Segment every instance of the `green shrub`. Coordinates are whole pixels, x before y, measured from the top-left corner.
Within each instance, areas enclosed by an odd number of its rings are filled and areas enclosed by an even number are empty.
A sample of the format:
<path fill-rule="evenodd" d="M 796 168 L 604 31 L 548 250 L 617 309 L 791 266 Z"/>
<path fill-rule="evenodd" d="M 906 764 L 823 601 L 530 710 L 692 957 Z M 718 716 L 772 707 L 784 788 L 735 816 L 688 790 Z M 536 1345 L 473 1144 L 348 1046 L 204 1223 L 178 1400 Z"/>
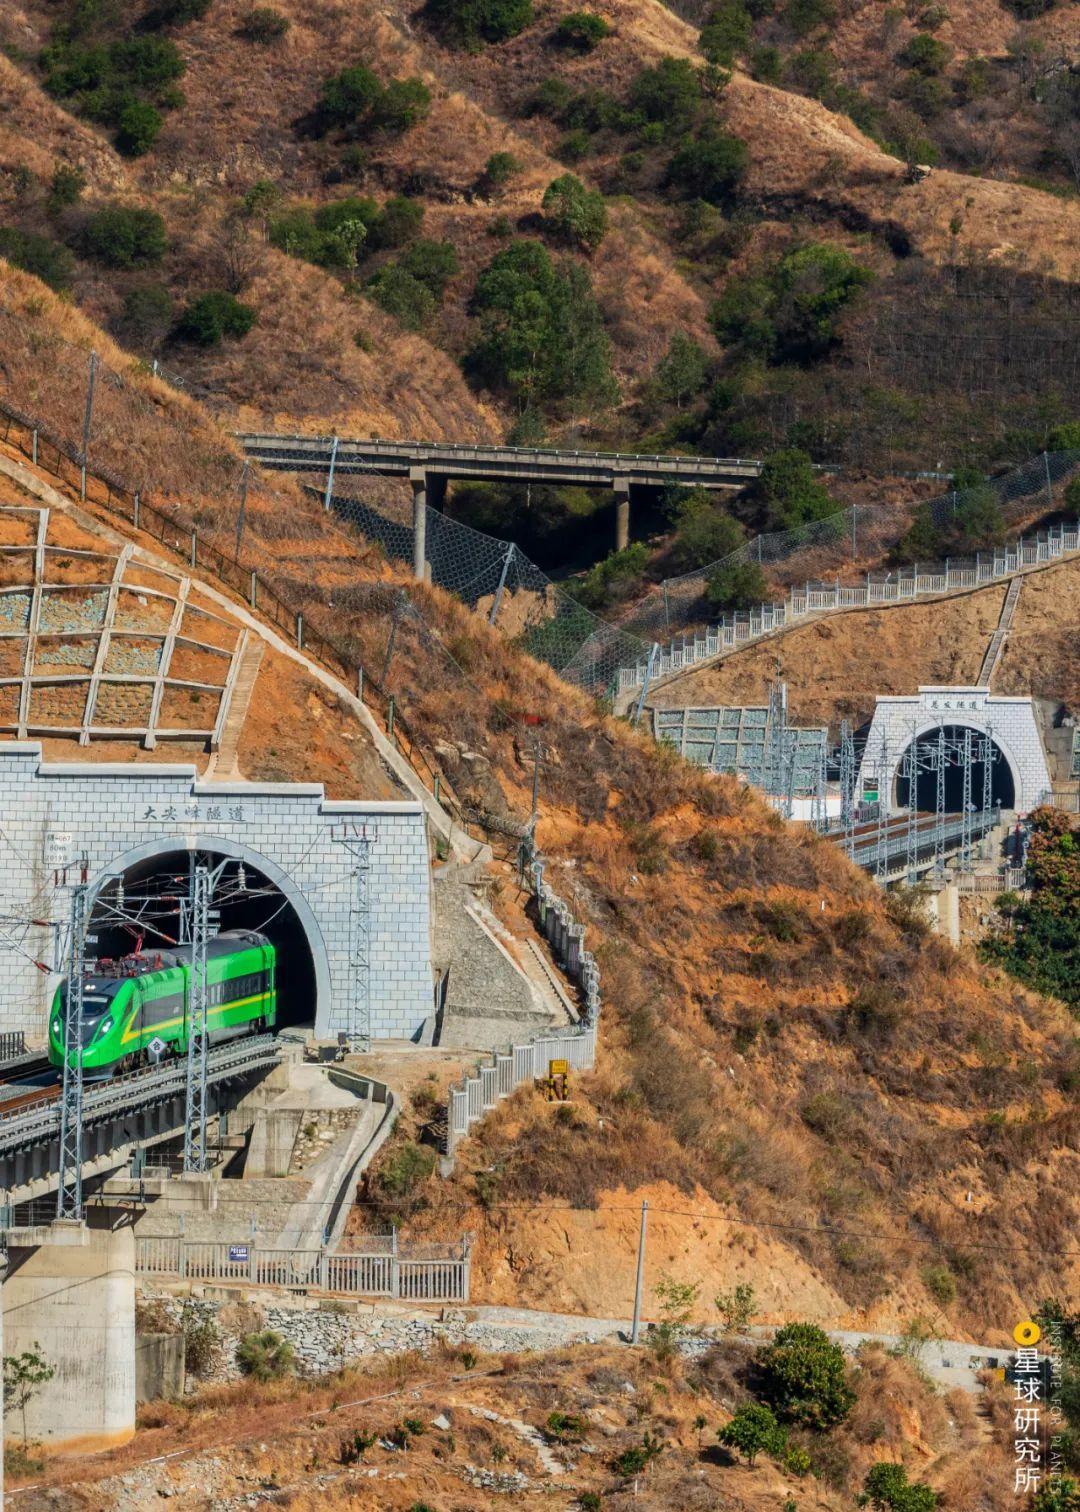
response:
<path fill-rule="evenodd" d="M 181 25 L 197 19 L 201 19 L 208 13 L 212 0 L 156 0 L 144 18 L 143 25 L 149 27 L 157 27 L 171 25 Z"/>
<path fill-rule="evenodd" d="M 711 62 L 730 69 L 736 57 L 745 53 L 751 41 L 752 17 L 742 0 L 724 0 L 723 4 L 711 11 L 699 35 L 699 47 L 704 56 Z"/>
<path fill-rule="evenodd" d="M 387 199 L 380 211 L 369 210 L 370 201 L 355 202 L 363 207 L 359 217 L 368 225 L 367 245 L 372 251 L 402 247 L 416 235 L 423 221 L 425 207 L 418 201 L 399 194 Z"/>
<path fill-rule="evenodd" d="M 761 1394 L 772 1407 L 778 1418 L 818 1430 L 830 1428 L 846 1418 L 857 1397 L 847 1383 L 847 1372 L 842 1350 L 817 1325 L 793 1323 L 779 1329 L 772 1342 L 758 1353 L 757 1362 L 762 1384 Z"/>
<path fill-rule="evenodd" d="M 419 239 L 412 243 L 400 259 L 398 265 L 410 276 L 426 288 L 436 302 L 441 302 L 447 282 L 459 271 L 459 261 L 452 243 L 427 239 Z"/>
<path fill-rule="evenodd" d="M 36 277 L 56 291 L 61 292 L 70 288 L 74 277 L 75 265 L 69 249 L 45 235 L 10 227 L 0 227 L 0 256 L 16 267 Z"/>
<path fill-rule="evenodd" d="M 815 98 L 825 101 L 830 100 L 836 87 L 836 60 L 827 48 L 807 48 L 794 53 L 786 65 L 785 76 L 788 83 Z"/>
<path fill-rule="evenodd" d="M 80 198 L 86 183 L 85 175 L 80 168 L 60 161 L 54 169 L 49 192 L 48 203 L 49 213 L 53 214 L 76 203 Z"/>
<path fill-rule="evenodd" d="M 603 609 L 634 595 L 640 590 L 649 561 L 648 548 L 642 543 L 634 543 L 623 550 L 610 553 L 604 560 L 595 564 L 583 578 L 564 584 L 567 591 L 580 603 L 591 609 Z"/>
<path fill-rule="evenodd" d="M 755 607 L 769 598 L 768 585 L 760 566 L 756 562 L 724 564 L 708 577 L 705 595 L 710 605 L 717 610 L 728 611 L 746 610 Z"/>
<path fill-rule="evenodd" d="M 185 1370 L 195 1377 L 205 1377 L 213 1371 L 219 1358 L 221 1346 L 221 1333 L 212 1317 L 207 1316 L 200 1318 L 190 1306 L 186 1304 L 182 1317 L 182 1328 L 184 1343 L 184 1360 Z"/>
<path fill-rule="evenodd" d="M 115 143 L 119 152 L 128 157 L 141 156 L 148 152 L 157 140 L 163 125 L 163 118 L 155 106 L 144 100 L 131 100 L 123 108 L 117 117 Z"/>
<path fill-rule="evenodd" d="M 379 213 L 374 200 L 351 196 L 320 206 L 313 213 L 309 207 L 295 206 L 276 217 L 269 223 L 268 232 L 271 243 L 287 253 L 323 267 L 348 271 L 355 267 L 359 249 Z"/>
<path fill-rule="evenodd" d="M 463 46 L 474 47 L 482 42 L 497 43 L 513 38 L 530 25 L 533 19 L 532 0 L 428 0 L 427 11 L 436 26 Z"/>
<path fill-rule="evenodd" d="M 556 1410 L 550 1413 L 546 1420 L 545 1429 L 548 1436 L 557 1442 L 565 1444 L 579 1443 L 584 1439 L 588 1425 L 586 1419 L 579 1415 Z"/>
<path fill-rule="evenodd" d="M 72 37 L 71 28 L 58 30 L 57 37 L 41 54 L 45 86 L 54 96 L 65 100 L 72 109 L 116 130 L 117 149 L 131 156 L 141 155 L 151 147 L 161 128 L 161 111 L 173 108 L 183 100 L 174 86 L 186 67 L 174 42 L 154 35 L 139 34 L 106 43 L 85 42 Z"/>
<path fill-rule="evenodd" d="M 577 163 L 589 154 L 592 148 L 592 141 L 588 132 L 582 128 L 577 128 L 563 135 L 555 150 L 555 156 L 561 161 L 568 164 Z"/>
<path fill-rule="evenodd" d="M 1031 1512 L 1080 1512 L 1080 1485 L 1075 1478 L 1065 1475 L 1053 1478 L 1036 1493 L 1031 1504 Z M 1075 1455 L 1075 1443 L 1072 1451 Z"/>
<path fill-rule="evenodd" d="M 832 25 L 836 17 L 836 7 L 833 0 L 787 0 L 783 13 L 784 20 L 790 29 L 800 38 L 808 35 L 820 27 Z"/>
<path fill-rule="evenodd" d="M 674 517 L 675 535 L 673 558 L 679 570 L 689 571 L 715 562 L 731 553 L 742 543 L 744 533 L 742 528 L 709 491 L 701 489 L 692 491 L 677 504 Z"/>
<path fill-rule="evenodd" d="M 385 311 L 407 329 L 417 331 L 429 324 L 435 314 L 437 306 L 436 300 L 428 288 L 399 264 L 390 264 L 375 273 L 365 286 L 367 294 Z"/>
<path fill-rule="evenodd" d="M 435 1151 L 429 1147 L 406 1141 L 386 1162 L 379 1172 L 379 1184 L 383 1191 L 393 1198 L 409 1198 L 420 1185 L 428 1180 L 435 1167 Z"/>
<path fill-rule="evenodd" d="M 717 1438 L 723 1446 L 736 1449 L 746 1459 L 749 1466 L 753 1467 L 758 1453 L 763 1451 L 778 1455 L 786 1446 L 786 1436 L 769 1407 L 759 1403 L 748 1403 L 738 1408 L 729 1423 L 717 1431 Z"/>
<path fill-rule="evenodd" d="M 182 313 L 174 331 L 178 339 L 206 347 L 218 345 L 225 337 L 240 338 L 249 332 L 256 320 L 255 309 L 239 300 L 232 294 L 224 291 L 209 291 L 191 301 Z"/>
<path fill-rule="evenodd" d="M 597 191 L 590 190 L 574 175 L 567 173 L 553 181 L 545 191 L 542 202 L 546 226 L 553 235 L 566 244 L 579 246 L 590 254 L 599 246 L 607 230 L 608 216 L 603 196 Z"/>
<path fill-rule="evenodd" d="M 927 32 L 921 32 L 915 34 L 900 52 L 899 59 L 904 65 L 924 75 L 932 75 L 939 74 L 947 64 L 951 55 L 950 49 L 939 39 Z"/>
<path fill-rule="evenodd" d="M 920 1275 L 924 1285 L 939 1305 L 943 1307 L 955 1301 L 957 1292 L 956 1281 L 950 1269 L 945 1264 L 927 1264 L 921 1268 Z"/>
<path fill-rule="evenodd" d="M 701 104 L 701 87 L 698 73 L 688 59 L 665 56 L 654 66 L 643 68 L 632 81 L 629 93 L 630 106 L 646 120 L 660 126 L 665 136 L 676 135 L 690 127 Z"/>
<path fill-rule="evenodd" d="M 278 1333 L 268 1329 L 258 1333 L 248 1333 L 240 1341 L 236 1350 L 236 1360 L 241 1373 L 263 1383 L 292 1373 L 294 1369 L 294 1352 L 292 1344 L 282 1338 Z"/>
<path fill-rule="evenodd" d="M 684 142 L 669 162 L 666 173 L 667 182 L 684 194 L 716 206 L 727 206 L 745 174 L 748 163 L 748 150 L 742 140 L 711 125 L 693 139 Z"/>
<path fill-rule="evenodd" d="M 365 65 L 352 65 L 327 78 L 324 82 L 316 108 L 317 116 L 325 127 L 342 127 L 352 125 L 370 114 L 382 93 L 382 86 L 377 76 Z"/>
<path fill-rule="evenodd" d="M 390 133 L 402 133 L 414 126 L 426 117 L 430 110 L 431 94 L 426 84 L 420 78 L 392 79 L 382 91 L 375 104 L 373 112 L 373 123 L 376 128 Z"/>
<path fill-rule="evenodd" d="M 619 1454 L 612 1462 L 614 1471 L 624 1478 L 629 1479 L 640 1475 L 646 1471 L 651 1462 L 663 1453 L 665 1446 L 659 1438 L 646 1431 L 643 1436 L 641 1445 L 631 1447 Z"/>
<path fill-rule="evenodd" d="M 561 19 L 553 35 L 557 44 L 582 54 L 590 52 L 611 33 L 612 29 L 609 23 L 598 14 L 586 11 L 575 11 L 568 14 Z"/>
<path fill-rule="evenodd" d="M 245 40 L 260 44 L 268 44 L 278 40 L 290 30 L 290 21 L 284 14 L 270 6 L 256 6 L 241 16 L 236 33 Z"/>
<path fill-rule="evenodd" d="M 782 55 L 776 45 L 766 44 L 754 48 L 750 56 L 749 65 L 751 76 L 757 81 L 772 84 L 778 84 L 782 76 Z"/>
<path fill-rule="evenodd" d="M 553 75 L 542 81 L 539 86 L 525 98 L 523 113 L 527 115 L 540 115 L 555 120 L 561 119 L 573 98 L 573 92 L 569 85 L 561 78 Z"/>
<path fill-rule="evenodd" d="M 900 1463 L 878 1462 L 868 1471 L 864 1484 L 864 1498 L 878 1512 L 932 1512 L 937 1505 L 937 1494 L 929 1487 L 922 1484 L 909 1482 L 906 1470 Z"/>
<path fill-rule="evenodd" d="M 487 161 L 482 177 L 482 181 L 485 191 L 489 193 L 505 187 L 521 170 L 521 164 L 515 155 L 508 151 L 501 151 L 492 154 Z"/>
<path fill-rule="evenodd" d="M 80 238 L 82 248 L 89 257 L 110 267 L 123 268 L 150 265 L 160 261 L 167 247 L 164 221 L 156 211 L 113 203 L 101 208 L 89 217 L 84 226 Z"/>
<path fill-rule="evenodd" d="M 838 506 L 819 479 L 807 454 L 798 448 L 790 448 L 772 454 L 764 461 L 758 478 L 752 487 L 751 494 L 764 507 L 768 528 L 785 529 L 810 521 L 823 519 L 837 512 Z"/>
<path fill-rule="evenodd" d="M 1080 420 L 1074 420 L 1055 427 L 1050 431 L 1047 440 L 1047 448 L 1053 450 L 1075 450 L 1080 449 Z"/>
<path fill-rule="evenodd" d="M 118 335 L 134 346 L 154 347 L 163 339 L 173 323 L 173 300 L 168 290 L 160 284 L 148 284 L 129 290 L 124 298 L 122 310 L 117 322 Z"/>

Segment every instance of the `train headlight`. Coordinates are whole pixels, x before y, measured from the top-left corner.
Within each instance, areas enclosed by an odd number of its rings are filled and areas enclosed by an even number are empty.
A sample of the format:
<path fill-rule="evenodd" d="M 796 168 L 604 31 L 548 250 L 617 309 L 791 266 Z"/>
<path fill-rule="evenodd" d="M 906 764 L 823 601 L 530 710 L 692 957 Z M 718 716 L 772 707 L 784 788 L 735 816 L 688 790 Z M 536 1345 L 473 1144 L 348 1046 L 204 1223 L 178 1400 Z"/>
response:
<path fill-rule="evenodd" d="M 53 1036 L 58 1039 L 61 1034 L 61 1022 L 59 1017 L 53 1019 L 51 1028 Z"/>
<path fill-rule="evenodd" d="M 113 1021 L 110 1017 L 106 1017 L 102 1022 L 99 1029 L 99 1033 L 103 1035 L 107 1034 L 113 1026 Z"/>

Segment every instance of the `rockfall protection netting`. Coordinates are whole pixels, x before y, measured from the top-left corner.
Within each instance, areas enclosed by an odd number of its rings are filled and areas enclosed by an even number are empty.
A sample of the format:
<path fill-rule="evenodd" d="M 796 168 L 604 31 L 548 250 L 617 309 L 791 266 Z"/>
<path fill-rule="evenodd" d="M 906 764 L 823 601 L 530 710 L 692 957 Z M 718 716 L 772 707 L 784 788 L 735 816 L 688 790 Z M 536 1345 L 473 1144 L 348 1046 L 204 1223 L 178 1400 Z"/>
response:
<path fill-rule="evenodd" d="M 274 537 L 302 535 L 305 525 L 294 504 L 215 433 L 179 393 L 173 374 L 160 373 L 161 383 L 147 383 L 152 370 L 134 360 L 128 368 L 107 365 L 27 312 L 0 304 L 0 397 L 8 423 L 32 434 L 34 455 L 64 480 L 132 519 L 140 495 L 139 524 L 176 549 L 186 549 L 187 532 L 198 531 L 200 555 L 237 586 L 262 554 L 273 551 Z M 706 598 L 708 580 L 723 567 L 758 562 L 778 585 L 820 581 L 882 556 L 907 528 L 911 514 L 890 504 L 852 506 L 820 521 L 755 537 L 721 560 L 658 584 L 616 621 L 591 612 L 511 543 L 488 535 L 429 506 L 426 511 L 426 561 L 430 579 L 491 619 L 510 638 L 586 691 L 614 699 L 622 671 L 647 663 L 654 643 L 719 619 Z M 393 561 L 413 562 L 412 501 L 377 477 L 353 474 L 335 479 L 332 503 L 335 513 Z M 1032 512 L 1042 494 L 1051 509 L 1054 486 L 1080 464 L 1080 451 L 1044 453 L 990 482 L 1007 523 Z M 317 590 L 297 574 L 285 585 L 277 572 L 277 591 L 265 586 L 259 606 L 283 625 L 304 612 Z M 951 492 L 928 505 L 932 520 L 943 525 L 964 503 L 965 493 Z M 325 479 L 307 478 L 309 492 L 324 499 Z"/>
<path fill-rule="evenodd" d="M 428 506 L 426 510 L 426 561 L 432 582 L 454 593 L 487 616 L 531 654 L 550 664 L 566 679 L 595 694 L 614 698 L 625 681 L 619 671 L 647 663 L 653 646 L 680 631 L 719 620 L 705 596 L 709 579 L 723 567 L 758 562 L 780 583 L 810 583 L 850 569 L 853 562 L 879 559 L 910 525 L 910 514 L 890 504 L 852 506 L 827 518 L 784 531 L 758 535 L 722 559 L 684 575 L 665 580 L 617 622 L 597 616 L 557 584 L 512 543 L 485 534 Z M 374 502 L 363 498 L 364 478 L 356 475 L 335 481 L 332 504 L 338 515 L 379 546 L 391 559 L 412 563 L 414 541 L 411 504 L 405 497 Z M 989 480 L 1006 524 L 1027 516 L 1044 498 L 1047 510 L 1054 508 L 1054 487 L 1080 465 L 1080 450 L 1043 453 L 1010 472 Z M 925 506 L 934 525 L 946 525 L 974 491 L 962 489 L 944 495 Z M 312 476 L 308 487 L 318 491 L 321 482 Z"/>

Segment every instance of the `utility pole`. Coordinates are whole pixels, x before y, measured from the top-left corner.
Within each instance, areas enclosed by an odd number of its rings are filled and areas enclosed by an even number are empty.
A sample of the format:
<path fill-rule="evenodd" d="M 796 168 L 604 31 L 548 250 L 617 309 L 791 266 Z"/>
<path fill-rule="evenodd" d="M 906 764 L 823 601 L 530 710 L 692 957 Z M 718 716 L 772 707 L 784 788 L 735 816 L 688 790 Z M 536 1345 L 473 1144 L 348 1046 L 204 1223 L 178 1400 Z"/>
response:
<path fill-rule="evenodd" d="M 630 1343 L 635 1346 L 639 1341 L 642 1301 L 643 1297 L 645 1254 L 647 1230 L 648 1200 L 642 1200 L 634 1304 Z"/>
<path fill-rule="evenodd" d="M 841 820 L 845 836 L 845 846 L 848 856 L 852 856 L 854 845 L 855 807 L 855 753 L 852 729 L 849 721 L 845 719 L 841 722 L 840 749 Z"/>
<path fill-rule="evenodd" d="M 962 768 L 962 811 L 961 850 L 961 870 L 969 870 L 971 865 L 973 842 L 973 817 L 974 807 L 972 793 L 972 765 L 973 755 L 972 732 L 970 728 L 964 727 L 961 752 Z"/>
<path fill-rule="evenodd" d="M 83 1092 L 83 1009 L 86 933 L 92 903 L 91 892 L 87 879 L 88 868 L 85 856 L 78 864 L 79 879 L 71 890 L 66 988 L 64 998 L 63 1053 L 57 1206 L 57 1218 L 79 1221 L 83 1218 L 82 1176 Z"/>
<path fill-rule="evenodd" d="M 85 502 L 89 445 L 91 430 L 98 358 L 96 351 L 91 351 L 89 358 L 88 375 L 82 437 L 81 474 L 81 497 Z"/>
<path fill-rule="evenodd" d="M 935 865 L 935 877 L 940 881 L 944 874 L 945 795 L 947 758 L 946 740 L 944 726 L 939 726 L 937 746 L 935 757 L 936 789 L 934 843 Z"/>
<path fill-rule="evenodd" d="M 984 756 L 982 779 L 982 835 L 980 852 L 983 859 L 990 859 L 992 852 L 990 833 L 990 816 L 992 805 L 992 789 L 993 765 L 996 750 L 992 737 L 992 726 L 988 723 L 983 744 Z"/>
<path fill-rule="evenodd" d="M 210 872 L 203 863 L 194 869 L 190 915 L 191 953 L 188 1002 L 188 1027 L 186 1082 L 186 1116 L 183 1157 L 185 1172 L 204 1172 L 207 1166 L 208 1023 L 207 952 L 211 883 Z"/>
<path fill-rule="evenodd" d="M 888 833 L 890 773 L 889 764 L 889 746 L 887 730 L 883 728 L 880 741 L 878 769 L 878 805 L 875 873 L 878 881 L 883 885 L 888 871 Z"/>
<path fill-rule="evenodd" d="M 908 801 L 906 874 L 908 886 L 914 886 L 917 879 L 917 821 L 918 811 L 917 798 L 919 763 L 917 739 L 913 729 L 912 738 L 905 753 L 905 773 L 908 785 L 907 797 Z"/>
<path fill-rule="evenodd" d="M 371 892 L 370 883 L 372 849 L 378 838 L 378 830 L 365 824 L 359 825 L 343 823 L 330 831 L 332 839 L 345 847 L 353 859 L 353 894 L 350 910 L 350 967 L 346 1033 L 350 1050 L 365 1053 L 370 1047 Z"/>

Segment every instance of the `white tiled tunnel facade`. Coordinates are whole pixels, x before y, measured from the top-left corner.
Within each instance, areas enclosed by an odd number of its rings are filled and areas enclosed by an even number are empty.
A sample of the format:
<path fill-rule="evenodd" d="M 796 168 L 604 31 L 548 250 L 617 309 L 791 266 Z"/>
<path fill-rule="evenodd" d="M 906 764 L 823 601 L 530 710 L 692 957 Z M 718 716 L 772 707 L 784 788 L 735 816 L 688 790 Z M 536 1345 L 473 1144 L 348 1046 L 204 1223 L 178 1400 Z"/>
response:
<path fill-rule="evenodd" d="M 925 739 L 941 726 L 968 727 L 983 734 L 989 733 L 1008 765 L 1013 778 L 1016 812 L 1025 814 L 1038 805 L 1051 783 L 1047 759 L 1032 698 L 996 696 L 983 687 L 923 686 L 916 694 L 878 697 L 860 770 L 859 791 L 868 783 L 875 789 L 884 774 L 887 793 L 894 794 L 903 754 L 913 738 Z M 888 772 L 881 773 L 883 740 L 888 762 Z"/>
<path fill-rule="evenodd" d="M 148 859 L 193 848 L 246 861 L 279 887 L 298 917 L 311 950 L 316 986 L 312 1015 L 317 1035 L 328 1038 L 348 1028 L 352 989 L 350 925 L 355 893 L 355 860 L 340 836 L 365 831 L 373 838 L 369 872 L 370 940 L 369 994 L 371 1035 L 378 1039 L 414 1037 L 433 1012 L 430 913 L 430 870 L 425 815 L 415 802 L 329 801 L 318 784 L 200 782 L 191 765 L 42 763 L 40 744 L 0 742 L 0 1030 L 23 1030 L 36 1039 L 44 1036 L 47 1010 L 59 978 L 39 970 L 34 960 L 54 964 L 53 931 L 25 920 L 67 921 L 68 892 L 54 886 L 53 866 L 60 852 L 88 857 L 90 882 Z"/>

